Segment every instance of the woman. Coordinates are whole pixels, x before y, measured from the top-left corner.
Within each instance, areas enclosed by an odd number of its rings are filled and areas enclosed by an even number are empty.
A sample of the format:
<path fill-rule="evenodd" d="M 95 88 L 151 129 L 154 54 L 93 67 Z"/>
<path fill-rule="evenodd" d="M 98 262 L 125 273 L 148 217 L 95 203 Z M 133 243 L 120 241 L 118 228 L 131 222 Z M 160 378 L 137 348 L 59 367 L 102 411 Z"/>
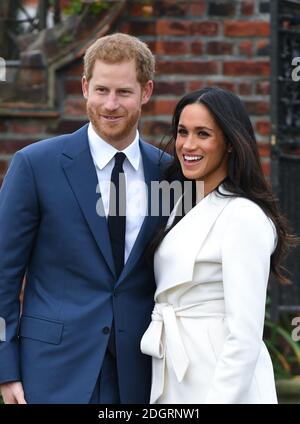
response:
<path fill-rule="evenodd" d="M 279 213 L 274 199 L 262 173 L 254 132 L 247 114 L 239 98 L 232 93 L 218 88 L 205 88 L 182 97 L 176 108 L 173 117 L 173 142 L 175 139 L 175 155 L 173 170 L 180 165 L 184 180 L 204 183 L 204 198 L 196 203 L 190 211 L 180 219 L 176 206 L 169 220 L 168 228 L 156 243 L 158 247 L 153 258 L 157 287 L 152 321 L 141 342 L 142 352 L 153 357 L 153 369 L 151 403 L 277 403 L 272 363 L 268 352 L 262 340 L 265 310 L 266 292 L 270 269 L 282 282 L 287 281 L 282 273 L 281 263 L 289 245 L 293 243 L 293 237 L 288 234 L 286 223 Z"/>

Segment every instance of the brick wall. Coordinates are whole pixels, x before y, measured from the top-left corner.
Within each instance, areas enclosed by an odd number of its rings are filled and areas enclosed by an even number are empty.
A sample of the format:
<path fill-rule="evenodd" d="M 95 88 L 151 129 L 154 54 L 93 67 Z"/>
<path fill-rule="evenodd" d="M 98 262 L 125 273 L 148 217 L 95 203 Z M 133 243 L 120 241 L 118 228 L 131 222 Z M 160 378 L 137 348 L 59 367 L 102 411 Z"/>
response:
<path fill-rule="evenodd" d="M 154 96 L 145 108 L 140 130 L 143 137 L 152 143 L 159 144 L 163 136 L 169 133 L 170 118 L 175 104 L 184 93 L 208 85 L 213 85 L 227 88 L 241 96 L 249 112 L 256 132 L 265 173 L 269 176 L 269 144 L 270 124 L 269 109 L 270 105 L 269 90 L 270 65 L 269 60 L 269 2 L 264 0 L 214 1 L 194 0 L 168 0 L 154 1 L 143 6 L 142 2 L 130 0 L 127 11 L 115 29 L 135 35 L 146 41 L 157 57 L 157 70 Z M 85 103 L 82 97 L 80 81 L 82 70 L 81 59 L 57 72 L 56 87 L 56 111 L 37 110 L 28 112 L 24 109 L 11 115 L 0 116 L 0 182 L 6 170 L 10 159 L 15 151 L 37 140 L 77 129 L 86 121 Z"/>
<path fill-rule="evenodd" d="M 157 59 L 157 71 L 154 95 L 151 102 L 145 108 L 145 112 L 140 131 L 146 139 L 156 143 L 160 142 L 163 136 L 169 132 L 170 115 L 179 97 L 188 91 L 194 90 L 207 85 L 213 85 L 232 90 L 242 98 L 251 117 L 258 139 L 265 174 L 270 175 L 269 153 L 270 118 L 269 114 L 270 104 L 269 92 L 270 88 L 269 26 L 269 2 L 260 0 L 219 1 L 205 1 L 201 0 L 177 1 L 155 1 L 153 7 L 143 6 L 138 2 L 132 5 L 128 13 L 128 20 L 123 26 L 123 30 L 139 37 L 149 44 Z"/>

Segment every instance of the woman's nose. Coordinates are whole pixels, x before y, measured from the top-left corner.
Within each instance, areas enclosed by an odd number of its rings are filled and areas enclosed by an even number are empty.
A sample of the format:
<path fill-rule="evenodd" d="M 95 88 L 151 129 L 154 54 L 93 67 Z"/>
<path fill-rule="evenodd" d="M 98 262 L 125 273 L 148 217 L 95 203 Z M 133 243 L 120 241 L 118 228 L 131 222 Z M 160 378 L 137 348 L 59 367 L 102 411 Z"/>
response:
<path fill-rule="evenodd" d="M 192 150 L 196 147 L 194 141 L 193 137 L 194 136 L 190 135 L 188 136 L 184 139 L 183 148 L 186 150 Z"/>

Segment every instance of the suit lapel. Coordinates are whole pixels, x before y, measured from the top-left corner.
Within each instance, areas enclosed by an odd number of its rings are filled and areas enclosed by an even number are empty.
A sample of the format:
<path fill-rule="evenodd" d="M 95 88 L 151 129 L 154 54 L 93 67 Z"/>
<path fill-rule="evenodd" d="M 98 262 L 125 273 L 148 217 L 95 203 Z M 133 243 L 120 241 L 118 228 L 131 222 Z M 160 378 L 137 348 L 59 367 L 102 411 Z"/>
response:
<path fill-rule="evenodd" d="M 232 198 L 228 197 L 223 197 L 212 192 L 201 201 L 186 215 L 181 220 L 166 236 L 155 256 L 155 269 L 159 271 L 156 274 L 156 278 L 159 289 L 156 293 L 156 297 L 162 292 L 177 285 L 192 281 L 195 262 L 196 257 L 214 224 L 225 207 Z M 175 257 L 180 257 L 180 260 L 174 262 Z M 160 272 L 164 269 L 169 272 Z"/>
<path fill-rule="evenodd" d="M 114 264 L 111 248 L 110 240 L 107 223 L 101 198 L 98 187 L 98 181 L 95 167 L 93 162 L 88 143 L 87 130 L 87 124 L 75 133 L 71 135 L 72 139 L 68 141 L 62 154 L 62 165 L 67 178 L 89 227 L 103 255 L 108 266 L 113 274 L 115 273 Z"/>

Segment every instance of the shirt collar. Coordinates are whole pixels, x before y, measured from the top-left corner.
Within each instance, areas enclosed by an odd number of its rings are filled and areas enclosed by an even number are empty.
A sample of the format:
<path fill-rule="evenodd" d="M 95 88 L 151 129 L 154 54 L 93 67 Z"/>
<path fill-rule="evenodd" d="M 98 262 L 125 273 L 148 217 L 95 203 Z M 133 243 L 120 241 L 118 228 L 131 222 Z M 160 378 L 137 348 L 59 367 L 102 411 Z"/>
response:
<path fill-rule="evenodd" d="M 91 123 L 89 123 L 88 130 L 88 137 L 91 153 L 94 161 L 98 168 L 101 170 L 109 163 L 118 151 L 118 150 L 101 138 L 95 131 Z M 140 162 L 139 133 L 137 129 L 136 135 L 132 143 L 126 148 L 122 151 L 126 156 L 126 157 L 135 170 L 138 170 Z"/>

